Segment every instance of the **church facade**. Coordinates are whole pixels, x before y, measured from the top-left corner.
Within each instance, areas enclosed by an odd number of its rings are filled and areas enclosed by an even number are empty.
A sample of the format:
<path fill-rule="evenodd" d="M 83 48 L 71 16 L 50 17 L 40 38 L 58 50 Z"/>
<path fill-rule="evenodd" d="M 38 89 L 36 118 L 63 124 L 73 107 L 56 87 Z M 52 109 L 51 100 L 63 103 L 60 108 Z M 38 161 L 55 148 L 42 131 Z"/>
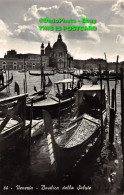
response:
<path fill-rule="evenodd" d="M 0 67 L 2 67 L 4 69 L 16 70 L 17 69 L 29 69 L 27 70 L 37 69 L 35 70 L 41 69 L 41 63 L 44 68 L 44 69 L 51 68 L 55 68 L 59 69 L 68 68 L 73 66 L 73 59 L 71 55 L 68 52 L 66 44 L 63 42 L 61 33 L 60 35 L 59 33 L 57 41 L 53 44 L 53 46 L 52 48 L 49 41 L 47 47 L 44 47 L 44 45 L 42 42 L 41 47 L 41 53 L 39 54 L 33 54 L 29 53 L 25 54 L 17 54 L 17 52 L 15 50 L 7 51 L 7 54 L 4 55 L 4 58 L 0 58 Z"/>

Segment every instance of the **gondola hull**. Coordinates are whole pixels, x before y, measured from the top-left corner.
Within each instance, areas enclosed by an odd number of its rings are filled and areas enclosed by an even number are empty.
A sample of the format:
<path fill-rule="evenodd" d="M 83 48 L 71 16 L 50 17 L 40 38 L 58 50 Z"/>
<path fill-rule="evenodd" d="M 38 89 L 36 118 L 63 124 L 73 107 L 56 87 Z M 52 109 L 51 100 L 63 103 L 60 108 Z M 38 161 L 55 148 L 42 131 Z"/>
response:
<path fill-rule="evenodd" d="M 29 70 L 29 75 L 34 76 L 51 76 L 55 74 L 53 73 L 41 73 L 43 74 L 39 73 L 31 73 Z"/>
<path fill-rule="evenodd" d="M 69 98 L 65 100 L 60 100 L 60 104 L 59 101 L 59 99 L 55 97 L 50 97 L 52 98 L 48 98 L 44 100 L 37 102 L 33 104 L 32 113 L 33 119 L 40 118 L 42 118 L 42 110 L 44 109 L 46 110 L 51 114 L 52 118 L 55 118 L 59 116 L 59 112 L 61 112 L 61 113 L 68 109 L 73 105 L 75 101 L 75 97 Z M 30 118 L 31 104 L 27 104 L 26 107 L 26 119 L 28 120 Z"/>
<path fill-rule="evenodd" d="M 100 148 L 101 143 L 101 127 L 100 123 L 99 123 L 95 125 L 94 123 L 94 128 L 90 127 L 89 130 L 92 133 L 85 139 L 84 140 L 80 133 L 81 132 L 85 134 L 84 129 L 84 125 L 85 123 L 88 119 L 82 117 L 82 122 L 78 124 L 77 123 L 77 127 L 72 135 L 70 136 L 69 140 L 64 143 L 61 142 L 58 144 L 55 139 L 53 135 L 52 123 L 50 115 L 45 111 L 43 111 L 43 113 L 45 124 L 45 128 L 47 136 L 48 145 L 50 157 L 51 164 L 55 166 L 59 175 L 60 176 L 68 175 L 73 172 L 74 169 L 76 169 L 78 164 L 82 161 L 82 163 L 85 162 L 85 159 L 89 159 L 91 160 L 94 155 L 94 153 L 93 152 Z M 106 121 L 106 109 L 103 114 L 104 116 L 103 130 L 105 129 Z M 96 121 L 94 117 L 93 122 Z M 79 135 L 79 137 L 76 136 Z"/>

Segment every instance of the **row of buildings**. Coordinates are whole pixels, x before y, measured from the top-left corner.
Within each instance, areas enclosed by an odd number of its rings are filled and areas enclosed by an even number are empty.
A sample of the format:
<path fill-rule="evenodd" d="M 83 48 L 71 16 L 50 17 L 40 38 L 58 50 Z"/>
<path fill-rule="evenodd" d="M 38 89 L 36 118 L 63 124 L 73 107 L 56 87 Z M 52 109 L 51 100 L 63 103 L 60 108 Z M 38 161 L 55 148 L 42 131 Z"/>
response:
<path fill-rule="evenodd" d="M 30 70 L 33 69 L 41 69 L 41 63 L 44 68 L 48 68 L 48 67 L 61 69 L 71 67 L 73 66 L 73 59 L 71 55 L 68 52 L 66 44 L 63 42 L 61 34 L 59 34 L 58 37 L 57 41 L 53 44 L 53 46 L 52 48 L 49 41 L 47 47 L 44 47 L 44 45 L 42 42 L 41 47 L 41 53 L 39 54 L 30 54 L 32 53 L 24 54 L 17 54 L 17 52 L 15 50 L 7 51 L 7 54 L 4 55 L 4 58 L 0 58 L 0 66 L 4 69 L 26 69 Z"/>
<path fill-rule="evenodd" d="M 73 59 L 73 58 L 70 54 L 67 49 L 67 45 L 63 42 L 61 33 L 60 35 L 59 33 L 57 40 L 53 45 L 53 47 L 52 48 L 49 41 L 48 44 L 45 48 L 43 42 L 41 45 L 41 53 L 39 54 L 33 54 L 29 53 L 25 54 L 17 54 L 17 52 L 15 50 L 7 51 L 7 54 L 4 55 L 4 58 L 0 58 L 0 67 L 2 67 L 4 69 L 17 70 L 21 69 L 36 70 L 41 69 L 41 64 L 45 69 L 50 68 L 65 69 L 70 68 L 89 69 L 91 70 L 99 67 L 99 64 L 101 64 L 102 69 L 106 69 L 107 65 L 106 61 L 102 59 L 95 59 L 91 58 L 87 60 L 83 60 Z M 115 70 L 116 68 L 116 63 L 108 63 L 108 68 L 111 70 Z M 118 69 L 120 69 L 120 67 L 124 67 L 124 62 L 120 62 L 118 66 Z"/>

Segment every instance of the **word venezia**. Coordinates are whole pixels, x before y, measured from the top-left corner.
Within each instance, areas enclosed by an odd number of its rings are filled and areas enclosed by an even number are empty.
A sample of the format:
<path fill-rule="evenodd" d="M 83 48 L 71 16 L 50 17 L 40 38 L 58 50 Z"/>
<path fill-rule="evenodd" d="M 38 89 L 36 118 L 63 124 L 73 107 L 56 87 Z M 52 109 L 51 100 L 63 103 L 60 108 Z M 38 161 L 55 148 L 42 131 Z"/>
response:
<path fill-rule="evenodd" d="M 54 19 L 40 18 L 39 21 L 41 23 L 74 23 L 78 22 L 87 23 L 91 23 L 95 24 L 96 23 L 96 19 L 94 19 L 82 18 L 81 20 L 77 19 L 79 20 L 74 19 L 70 19 L 60 18 L 56 19 L 52 18 Z"/>
<path fill-rule="evenodd" d="M 54 26 L 56 27 L 50 26 L 38 26 L 39 28 L 39 30 L 48 31 L 54 31 L 52 30 L 59 31 L 63 30 L 66 31 L 96 31 L 97 29 L 97 27 L 95 26 L 62 26 L 64 27 L 58 26 Z"/>

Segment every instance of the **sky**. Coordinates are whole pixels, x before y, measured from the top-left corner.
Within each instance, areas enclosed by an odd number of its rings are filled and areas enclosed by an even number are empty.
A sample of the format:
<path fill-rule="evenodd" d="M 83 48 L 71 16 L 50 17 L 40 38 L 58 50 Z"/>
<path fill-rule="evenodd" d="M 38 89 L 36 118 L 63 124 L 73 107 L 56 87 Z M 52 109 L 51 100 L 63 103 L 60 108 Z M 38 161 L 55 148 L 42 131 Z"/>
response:
<path fill-rule="evenodd" d="M 107 61 L 110 62 L 115 62 L 117 58 L 117 55 L 119 55 L 119 62 L 124 61 L 124 0 L 59 0 L 0 0 L 0 57 L 3 58 L 5 53 L 9 50 L 13 49 L 17 51 L 17 53 L 33 53 L 40 54 L 40 48 L 42 41 L 46 47 L 49 41 L 52 47 L 57 38 L 60 31 L 64 43 L 66 43 L 68 51 L 73 57 L 75 59 L 79 59 L 83 60 L 91 58 L 105 58 L 104 53 L 106 53 Z M 96 31 L 73 31 L 63 30 L 63 26 L 85 26 L 87 25 L 94 26 L 98 27 Z M 60 18 L 69 19 L 74 19 L 78 22 L 74 23 L 40 23 L 38 18 L 56 19 Z M 95 24 L 86 23 L 82 23 L 81 20 L 83 18 L 92 19 L 97 19 Z M 40 30 L 38 26 L 53 26 L 54 30 L 50 31 L 46 31 Z M 61 26 L 62 29 L 59 31 L 55 31 L 55 26 Z"/>

